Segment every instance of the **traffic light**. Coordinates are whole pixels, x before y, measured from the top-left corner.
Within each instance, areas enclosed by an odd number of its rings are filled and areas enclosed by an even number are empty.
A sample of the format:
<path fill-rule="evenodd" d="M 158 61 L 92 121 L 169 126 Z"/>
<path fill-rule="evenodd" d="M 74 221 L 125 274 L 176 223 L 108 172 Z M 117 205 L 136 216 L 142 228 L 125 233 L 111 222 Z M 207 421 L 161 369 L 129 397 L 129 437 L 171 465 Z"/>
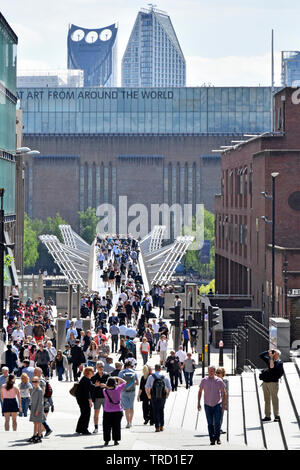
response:
<path fill-rule="evenodd" d="M 218 318 L 220 314 L 215 312 L 219 310 L 219 307 L 216 307 L 208 306 L 208 311 L 209 327 L 210 329 L 219 324 L 219 321 L 216 319 Z"/>
<path fill-rule="evenodd" d="M 170 315 L 170 316 L 173 320 L 174 318 L 174 325 L 175 327 L 179 327 L 180 325 L 180 306 L 175 306 L 177 307 L 171 307 L 168 309 L 175 313 L 171 314 Z"/>

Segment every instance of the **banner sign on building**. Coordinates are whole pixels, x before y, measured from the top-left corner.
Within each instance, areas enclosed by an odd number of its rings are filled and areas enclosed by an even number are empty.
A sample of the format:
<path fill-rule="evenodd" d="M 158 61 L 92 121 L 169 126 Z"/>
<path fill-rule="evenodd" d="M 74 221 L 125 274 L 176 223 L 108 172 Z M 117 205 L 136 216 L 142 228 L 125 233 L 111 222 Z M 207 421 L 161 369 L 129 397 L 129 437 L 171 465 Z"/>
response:
<path fill-rule="evenodd" d="M 200 263 L 203 264 L 210 264 L 210 240 L 204 240 L 204 242 L 202 248 L 200 252 Z"/>

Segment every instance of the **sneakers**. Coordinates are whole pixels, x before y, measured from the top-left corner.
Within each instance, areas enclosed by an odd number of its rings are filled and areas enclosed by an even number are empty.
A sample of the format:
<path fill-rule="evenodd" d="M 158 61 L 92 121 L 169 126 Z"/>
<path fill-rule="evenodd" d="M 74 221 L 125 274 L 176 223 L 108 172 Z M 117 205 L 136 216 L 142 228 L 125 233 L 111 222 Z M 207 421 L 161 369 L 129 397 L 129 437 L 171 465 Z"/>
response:
<path fill-rule="evenodd" d="M 31 442 L 35 444 L 37 443 L 41 443 L 42 441 L 42 440 L 41 436 L 37 436 L 39 435 L 35 436 L 34 435 L 34 440 Z"/>
<path fill-rule="evenodd" d="M 46 430 L 45 437 L 47 437 L 53 432 L 50 428 L 47 432 Z"/>
<path fill-rule="evenodd" d="M 215 441 L 211 441 L 210 444 L 211 445 L 215 445 Z"/>
<path fill-rule="evenodd" d="M 271 421 L 271 418 L 269 417 L 264 417 L 262 420 L 262 422 L 266 422 Z"/>
<path fill-rule="evenodd" d="M 129 429 L 131 427 L 130 423 L 127 423 L 126 428 L 127 429 Z"/>
<path fill-rule="evenodd" d="M 280 416 L 275 416 L 274 420 L 275 422 L 279 422 L 280 420 Z"/>
<path fill-rule="evenodd" d="M 98 429 L 95 428 L 93 432 L 93 434 L 98 434 Z"/>

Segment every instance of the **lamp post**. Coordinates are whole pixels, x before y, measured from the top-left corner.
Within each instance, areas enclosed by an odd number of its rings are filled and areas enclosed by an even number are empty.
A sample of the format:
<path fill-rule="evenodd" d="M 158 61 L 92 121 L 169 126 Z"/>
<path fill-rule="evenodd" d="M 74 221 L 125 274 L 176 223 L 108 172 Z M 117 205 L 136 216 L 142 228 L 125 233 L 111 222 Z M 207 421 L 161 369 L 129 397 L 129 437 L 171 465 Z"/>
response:
<path fill-rule="evenodd" d="M 271 172 L 272 182 L 272 195 L 270 195 L 266 192 L 262 192 L 262 195 L 267 199 L 272 200 L 272 220 L 269 220 L 264 216 L 260 217 L 267 223 L 272 224 L 272 280 L 271 309 L 271 313 L 274 318 L 275 314 L 275 206 L 275 178 L 280 174 L 277 172 Z"/>
<path fill-rule="evenodd" d="M 272 305 L 271 309 L 273 318 L 275 315 L 275 178 L 280 174 L 277 172 L 273 172 L 271 173 L 272 181 Z"/>

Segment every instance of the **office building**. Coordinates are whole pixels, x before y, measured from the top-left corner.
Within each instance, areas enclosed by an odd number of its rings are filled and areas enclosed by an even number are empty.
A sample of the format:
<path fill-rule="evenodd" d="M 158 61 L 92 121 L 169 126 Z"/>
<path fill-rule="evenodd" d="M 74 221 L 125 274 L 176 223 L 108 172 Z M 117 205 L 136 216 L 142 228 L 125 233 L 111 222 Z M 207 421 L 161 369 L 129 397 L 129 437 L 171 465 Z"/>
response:
<path fill-rule="evenodd" d="M 156 9 L 152 6 L 149 10 L 145 9 L 141 9 L 138 14 L 132 31 L 124 54 L 122 60 L 122 86 L 127 87 L 184 87 L 186 83 L 186 62 L 170 18 L 167 13 Z"/>
<path fill-rule="evenodd" d="M 18 38 L 2 14 L 0 12 L 0 188 L 4 189 L 3 201 L 4 217 L 4 243 L 11 244 L 15 242 L 16 232 L 16 216 L 17 212 L 16 195 L 16 166 L 17 162 L 16 153 L 16 106 L 17 102 L 16 85 L 17 48 Z M 10 268 L 5 267 L 5 285 L 10 286 L 18 281 L 14 262 Z M 6 247 L 4 254 L 8 254 L 13 255 L 12 251 Z"/>
<path fill-rule="evenodd" d="M 117 86 L 117 40 L 118 26 L 114 24 L 101 28 L 93 29 L 89 29 L 71 24 L 69 28 L 67 41 L 68 55 L 68 69 L 72 69 L 83 70 L 84 74 L 84 86 L 95 87 L 110 87 Z"/>
<path fill-rule="evenodd" d="M 300 86 L 300 51 L 282 51 L 281 66 L 281 79 L 283 87 Z"/>
<path fill-rule="evenodd" d="M 24 71 L 20 71 L 17 77 L 17 88 L 36 88 L 47 87 L 51 88 L 56 87 L 84 87 L 84 74 L 83 70 L 75 70 L 68 69 L 64 70 L 56 70 Z"/>
<path fill-rule="evenodd" d="M 299 136 L 300 118 L 299 96 L 295 96 L 295 89 L 285 88 L 275 94 L 274 103 L 274 132 L 250 138 L 245 142 L 223 151 L 221 159 L 221 194 L 215 197 L 215 216 L 216 238 L 215 252 L 216 280 L 216 293 L 232 295 L 249 295 L 252 299 L 252 307 L 260 309 L 263 313 L 266 326 L 272 313 L 272 225 L 273 221 L 272 200 L 272 173 L 275 177 L 275 211 L 274 215 L 275 231 L 275 264 L 274 273 L 275 277 L 274 288 L 275 316 L 290 318 L 294 334 L 300 312 L 300 276 L 299 272 L 300 256 L 300 193 L 299 189 L 300 171 L 300 140 Z"/>
<path fill-rule="evenodd" d="M 214 195 L 220 191 L 220 154 L 211 152 L 222 145 L 231 144 L 231 139 L 240 139 L 245 132 L 260 133 L 270 130 L 270 103 L 271 89 L 266 87 L 248 88 L 174 88 L 78 88 L 74 89 L 62 88 L 19 89 L 18 94 L 23 112 L 24 138 L 23 144 L 41 152 L 38 156 L 25 156 L 25 200 L 26 212 L 32 217 L 45 219 L 59 213 L 78 231 L 78 212 L 107 202 L 117 207 L 120 196 L 127 196 L 129 207 L 139 202 L 149 208 L 153 203 L 180 204 L 192 203 L 194 211 L 196 203 L 203 203 L 208 210 L 214 211 Z"/>

